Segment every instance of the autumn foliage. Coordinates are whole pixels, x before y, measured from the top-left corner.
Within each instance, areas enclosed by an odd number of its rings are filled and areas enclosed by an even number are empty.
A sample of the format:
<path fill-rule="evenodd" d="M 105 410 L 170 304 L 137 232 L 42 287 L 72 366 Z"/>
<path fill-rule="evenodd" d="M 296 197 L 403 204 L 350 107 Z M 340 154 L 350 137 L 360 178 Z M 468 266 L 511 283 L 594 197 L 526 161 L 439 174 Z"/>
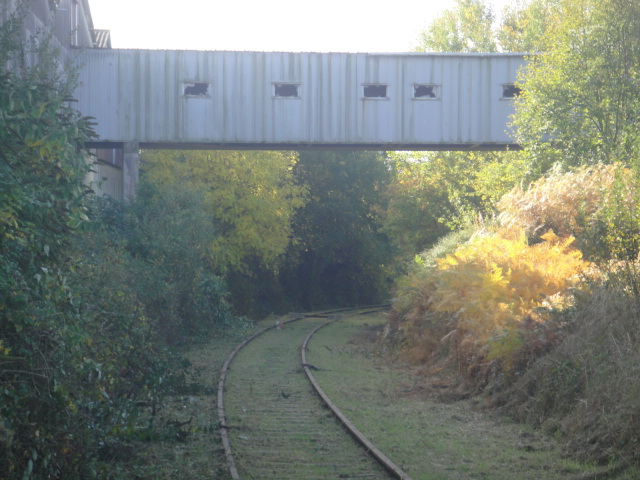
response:
<path fill-rule="evenodd" d="M 479 226 L 472 236 L 446 251 L 424 253 L 411 273 L 398 283 L 394 317 L 389 330 L 400 342 L 410 359 L 422 362 L 430 358 L 446 355 L 458 365 L 466 365 L 472 372 L 477 365 L 495 360 L 505 372 L 533 350 L 540 351 L 549 346 L 532 347 L 528 342 L 550 342 L 550 337 L 534 338 L 532 331 L 540 333 L 551 312 L 563 311 L 573 303 L 574 289 L 584 286 L 584 272 L 593 273 L 594 268 L 584 257 L 596 261 L 637 256 L 637 189 L 634 175 L 620 164 L 608 165 L 601 164 L 568 172 L 556 171 L 536 181 L 527 189 L 516 187 L 498 202 L 498 225 L 491 227 Z"/>
<path fill-rule="evenodd" d="M 416 301 L 423 315 L 436 314 L 446 322 L 446 329 L 437 329 L 438 333 L 453 342 L 454 348 L 451 352 L 458 361 L 462 361 L 469 366 L 480 360 L 497 359 L 508 365 L 510 361 L 509 356 L 521 345 L 515 333 L 521 322 L 544 321 L 544 316 L 537 312 L 540 308 L 561 307 L 571 300 L 565 293 L 579 280 L 579 274 L 589 265 L 582 258 L 582 254 L 572 247 L 573 237 L 561 238 L 550 230 L 542 236 L 542 242 L 530 246 L 521 228 L 499 228 L 494 232 L 478 231 L 470 240 L 442 258 L 437 258 L 426 274 L 421 276 L 422 289 L 419 294 L 413 289 Z M 404 325 L 405 332 L 413 325 Z M 413 321 L 417 320 L 414 310 Z"/>
<path fill-rule="evenodd" d="M 570 172 L 555 171 L 535 182 L 527 190 L 517 187 L 502 197 L 498 204 L 501 223 L 506 226 L 515 226 L 521 228 L 533 243 L 551 228 L 560 237 L 574 236 L 577 240 L 576 247 L 591 257 L 601 258 L 627 256 L 634 257 L 637 252 L 637 246 L 634 237 L 636 233 L 637 201 L 637 190 L 636 179 L 631 169 L 618 164 L 601 164 L 580 168 Z"/>

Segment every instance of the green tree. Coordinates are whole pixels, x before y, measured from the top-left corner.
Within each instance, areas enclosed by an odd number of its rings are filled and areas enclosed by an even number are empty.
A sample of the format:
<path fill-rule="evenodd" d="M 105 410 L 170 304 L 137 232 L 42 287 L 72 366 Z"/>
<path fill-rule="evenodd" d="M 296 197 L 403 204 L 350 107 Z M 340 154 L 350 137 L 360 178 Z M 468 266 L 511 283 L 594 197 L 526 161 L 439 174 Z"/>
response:
<path fill-rule="evenodd" d="M 296 214 L 293 225 L 296 241 L 288 251 L 286 264 L 281 271 L 281 280 L 286 291 L 305 309 L 330 306 L 363 304 L 381 301 L 387 294 L 386 280 L 392 257 L 387 238 L 381 231 L 381 222 L 378 212 L 385 208 L 387 183 L 389 174 L 384 155 L 376 152 L 306 151 L 300 153 L 300 159 L 295 171 L 297 181 L 309 187 L 309 202 Z"/>
<path fill-rule="evenodd" d="M 216 232 L 205 193 L 191 185 L 170 184 L 161 187 L 152 183 L 143 175 L 134 203 L 126 211 L 123 235 L 127 240 L 124 246 L 131 255 L 130 268 L 137 279 L 132 288 L 155 327 L 169 345 L 199 338 L 205 338 L 213 330 L 229 326 L 232 319 L 226 286 L 222 278 L 215 274 L 215 267 L 211 254 L 211 244 Z"/>
<path fill-rule="evenodd" d="M 0 469 L 4 478 L 46 478 L 90 474 L 94 462 L 83 462 L 85 453 L 96 449 L 85 414 L 78 409 L 97 393 L 93 379 L 87 378 L 84 391 L 77 388 L 91 361 L 83 365 L 81 356 L 88 351 L 84 332 L 78 328 L 82 321 L 76 314 L 64 268 L 72 231 L 86 218 L 84 199 L 87 189 L 82 183 L 90 167 L 84 143 L 94 138 L 90 122 L 73 109 L 70 100 L 75 84 L 72 72 L 60 65 L 58 53 L 49 46 L 47 37 L 40 38 L 37 45 L 22 41 L 21 21 L 28 3 L 19 2 L 17 9 L 0 28 Z M 27 56 L 39 60 L 31 67 L 22 60 Z"/>
<path fill-rule="evenodd" d="M 493 32 L 493 27 L 495 19 L 494 12 L 485 0 L 457 0 L 456 5 L 453 9 L 446 10 L 420 33 L 416 51 L 447 52 L 496 52 L 498 47 Z"/>
<path fill-rule="evenodd" d="M 389 186 L 389 204 L 384 216 L 386 230 L 404 257 L 410 258 L 435 244 L 440 238 L 457 228 L 468 225 L 481 217 L 491 217 L 495 211 L 495 206 L 500 197 L 522 179 L 522 156 L 516 152 L 468 153 L 464 152 L 416 153 L 399 152 L 391 155 L 394 176 Z"/>
<path fill-rule="evenodd" d="M 561 4 L 561 20 L 557 28 L 550 32 L 549 50 L 530 58 L 528 67 L 522 76 L 523 94 L 516 104 L 517 112 L 515 119 L 519 142 L 525 146 L 531 159 L 532 170 L 542 173 L 556 163 L 567 165 L 579 165 L 619 161 L 630 163 L 637 159 L 640 100 L 640 3 L 624 0 L 563 0 Z"/>
<path fill-rule="evenodd" d="M 496 15 L 487 0 L 458 0 L 452 9 L 446 10 L 420 33 L 415 51 L 450 52 L 536 52 L 545 51 L 550 39 L 550 33 L 558 24 L 560 17 L 559 0 L 518 0 L 505 6 L 500 16 Z"/>
<path fill-rule="evenodd" d="M 559 0 L 519 0 L 505 6 L 503 10 L 500 24 L 497 29 L 496 36 L 501 51 L 531 53 L 547 51 L 551 45 L 552 31 L 558 24 L 561 17 L 559 5 Z"/>
<path fill-rule="evenodd" d="M 246 151 L 143 151 L 142 162 L 143 175 L 160 189 L 166 188 L 171 189 L 187 188 L 203 192 L 205 204 L 216 231 L 210 238 L 210 254 L 216 270 L 222 274 L 230 270 L 246 270 L 254 259 L 266 267 L 275 269 L 292 236 L 291 221 L 295 211 L 305 203 L 305 188 L 294 184 L 292 170 L 298 157 L 292 152 Z"/>
<path fill-rule="evenodd" d="M 1 1 L 3 22 L 0 26 L 0 473 L 5 480 L 112 478 L 111 447 L 138 432 L 140 404 L 155 404 L 175 371 L 162 344 L 157 341 L 141 305 L 129 285 L 133 284 L 125 251 L 97 225 L 90 229 L 91 191 L 84 183 L 91 164 L 85 144 L 95 138 L 91 121 L 73 108 L 72 94 L 76 85 L 74 71 L 65 65 L 45 34 L 32 42 L 23 40 L 22 21 L 30 3 L 21 1 L 6 18 L 7 1 Z"/>

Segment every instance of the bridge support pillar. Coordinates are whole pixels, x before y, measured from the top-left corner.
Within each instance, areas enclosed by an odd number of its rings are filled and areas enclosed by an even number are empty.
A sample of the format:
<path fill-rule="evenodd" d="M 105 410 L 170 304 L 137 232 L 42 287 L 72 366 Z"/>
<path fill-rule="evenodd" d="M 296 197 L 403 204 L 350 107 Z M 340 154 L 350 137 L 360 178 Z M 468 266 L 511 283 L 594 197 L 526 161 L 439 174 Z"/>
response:
<path fill-rule="evenodd" d="M 123 201 L 127 203 L 131 202 L 135 196 L 139 179 L 140 161 L 140 153 L 139 144 L 135 142 L 128 142 L 123 145 Z"/>

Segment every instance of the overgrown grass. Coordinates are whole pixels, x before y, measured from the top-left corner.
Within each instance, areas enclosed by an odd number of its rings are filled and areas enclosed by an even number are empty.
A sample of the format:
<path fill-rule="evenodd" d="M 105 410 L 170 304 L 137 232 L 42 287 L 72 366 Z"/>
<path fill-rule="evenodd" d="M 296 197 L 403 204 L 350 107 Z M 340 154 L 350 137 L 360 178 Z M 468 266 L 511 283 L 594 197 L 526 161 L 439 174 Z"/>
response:
<path fill-rule="evenodd" d="M 387 338 L 407 360 L 433 368 L 445 366 L 455 370 L 468 392 L 480 392 L 521 419 L 557 435 L 574 457 L 604 464 L 615 464 L 617 470 L 635 472 L 640 464 L 640 411 L 638 404 L 640 369 L 638 323 L 640 316 L 640 278 L 638 260 L 638 180 L 634 172 L 619 165 L 598 165 L 569 172 L 554 172 L 525 190 L 516 188 L 499 202 L 501 227 L 494 229 L 494 233 L 517 227 L 526 233 L 527 241 L 512 245 L 486 236 L 480 243 L 473 239 L 457 248 L 453 256 L 445 249 L 433 249 L 419 257 L 426 260 L 399 283 L 393 318 L 386 327 Z M 542 246 L 548 235 L 554 235 L 561 249 L 554 260 Z M 578 255 L 582 254 L 593 263 L 583 264 Z"/>
<path fill-rule="evenodd" d="M 310 344 L 309 362 L 321 369 L 314 374 L 327 393 L 342 410 L 373 443 L 416 480 L 487 478 L 485 479 L 513 479 L 516 471 L 519 479 L 605 478 L 608 468 L 579 463 L 563 457 L 561 447 L 557 441 L 525 425 L 511 422 L 504 417 L 481 413 L 482 402 L 477 399 L 459 399 L 454 401 L 446 394 L 450 380 L 445 377 L 418 377 L 413 369 L 398 367 L 385 362 L 375 333 L 380 331 L 387 318 L 379 315 L 350 317 L 343 322 L 321 330 Z"/>
<path fill-rule="evenodd" d="M 592 285 L 588 295 L 578 297 L 575 308 L 561 316 L 556 322 L 563 324 L 566 331 L 563 341 L 546 355 L 542 356 L 509 387 L 496 397 L 520 419 L 540 425 L 564 438 L 570 451 L 578 457 L 593 459 L 601 463 L 616 462 L 623 467 L 637 465 L 640 459 L 640 383 L 640 337 L 639 333 L 640 299 L 638 287 L 640 283 L 640 266 L 636 263 L 623 263 L 610 267 L 602 279 Z"/>

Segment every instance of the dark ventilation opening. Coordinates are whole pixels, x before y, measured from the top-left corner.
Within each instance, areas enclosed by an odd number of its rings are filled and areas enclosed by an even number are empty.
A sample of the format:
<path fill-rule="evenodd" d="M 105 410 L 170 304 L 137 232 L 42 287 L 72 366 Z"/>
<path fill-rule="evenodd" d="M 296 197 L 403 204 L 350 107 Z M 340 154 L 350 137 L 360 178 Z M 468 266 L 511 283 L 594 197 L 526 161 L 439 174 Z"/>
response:
<path fill-rule="evenodd" d="M 435 91 L 435 85 L 414 85 L 414 98 L 437 98 Z"/>
<path fill-rule="evenodd" d="M 520 95 L 521 91 L 521 89 L 517 86 L 513 84 L 504 84 L 506 85 L 502 85 L 502 98 L 514 98 Z"/>
<path fill-rule="evenodd" d="M 294 98 L 298 98 L 299 96 L 298 90 L 299 84 L 274 84 L 274 97 Z"/>
<path fill-rule="evenodd" d="M 208 93 L 209 83 L 196 83 L 186 83 L 184 89 L 184 96 L 208 97 Z"/>
<path fill-rule="evenodd" d="M 387 85 L 373 84 L 364 85 L 364 98 L 387 98 Z"/>

